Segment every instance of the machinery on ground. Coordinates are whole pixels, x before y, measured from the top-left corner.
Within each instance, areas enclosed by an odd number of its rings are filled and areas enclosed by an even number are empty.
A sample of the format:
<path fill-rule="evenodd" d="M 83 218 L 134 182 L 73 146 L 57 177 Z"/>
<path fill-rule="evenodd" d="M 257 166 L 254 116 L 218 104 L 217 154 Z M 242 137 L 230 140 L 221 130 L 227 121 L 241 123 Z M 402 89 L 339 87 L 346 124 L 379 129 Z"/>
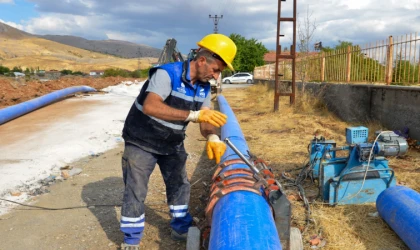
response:
<path fill-rule="evenodd" d="M 197 49 L 190 49 L 190 51 L 188 55 L 188 60 L 193 60 L 195 57 L 197 53 Z"/>
<path fill-rule="evenodd" d="M 364 127 L 350 127 L 346 129 L 346 141 L 349 145 L 347 146 L 337 147 L 335 141 L 322 138 L 314 138 L 307 147 L 310 152 L 309 166 L 312 170 L 313 178 L 318 180 L 321 198 L 331 205 L 356 204 L 375 202 L 379 194 L 386 189 L 396 184 L 396 180 L 393 169 L 389 168 L 388 161 L 384 156 L 399 156 L 405 154 L 408 149 L 408 144 L 404 137 L 398 135 L 391 131 L 376 132 L 376 140 L 372 143 L 368 143 L 368 129 Z M 336 151 L 348 151 L 348 157 L 336 157 Z"/>
<path fill-rule="evenodd" d="M 153 66 L 157 66 L 165 64 L 171 62 L 183 62 L 184 60 L 181 53 L 178 50 L 176 46 L 177 42 L 174 38 L 172 38 L 167 40 L 165 45 L 160 56 L 157 64 Z"/>
<path fill-rule="evenodd" d="M 157 64 L 153 65 L 154 67 L 161 65 L 171 62 L 184 62 L 185 60 L 182 55 L 179 51 L 176 46 L 177 42 L 174 38 L 171 38 L 167 40 L 165 45 L 160 56 Z M 210 80 L 212 99 L 214 99 L 217 95 L 217 94 L 221 93 L 222 88 L 221 75 L 220 75 L 218 79 L 212 79 Z M 197 49 L 191 49 L 187 57 L 187 60 L 193 60 L 197 52 Z"/>

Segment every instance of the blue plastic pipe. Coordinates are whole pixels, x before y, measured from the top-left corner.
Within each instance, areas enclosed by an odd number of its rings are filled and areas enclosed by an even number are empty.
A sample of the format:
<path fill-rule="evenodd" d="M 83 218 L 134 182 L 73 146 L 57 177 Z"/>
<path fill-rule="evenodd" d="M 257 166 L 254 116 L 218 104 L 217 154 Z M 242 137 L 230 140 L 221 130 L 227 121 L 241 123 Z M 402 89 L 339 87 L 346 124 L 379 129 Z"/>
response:
<path fill-rule="evenodd" d="M 67 96 L 68 95 L 73 94 L 79 92 L 93 92 L 97 90 L 88 86 L 74 86 L 76 87 L 71 87 L 53 92 L 37 98 L 15 105 L 5 108 L 0 110 L 0 125 L 18 117 L 33 111 L 37 109 L 52 103 Z"/>
<path fill-rule="evenodd" d="M 282 249 L 276 228 L 273 216 L 268 203 L 263 197 L 254 193 L 246 191 L 236 191 L 223 196 L 216 204 L 213 211 L 210 235 L 209 250 L 241 250 L 245 249 L 249 250 L 253 249 L 264 250 L 277 250 Z M 221 112 L 228 116 L 227 123 L 222 127 L 221 132 L 222 139 L 228 138 L 239 150 L 243 154 L 249 158 L 247 144 L 238 122 L 232 110 L 224 97 L 219 94 L 218 101 Z M 239 157 L 232 149 L 228 147 L 220 162 L 233 159 L 239 159 Z M 250 169 L 246 164 L 232 164 L 221 171 L 223 172 L 232 169 L 243 168 Z"/>
<path fill-rule="evenodd" d="M 420 249 L 420 194 L 412 189 L 402 186 L 395 186 L 387 189 L 380 194 L 377 199 L 376 204 L 379 215 L 385 220 L 387 224 L 391 227 L 410 249 Z"/>

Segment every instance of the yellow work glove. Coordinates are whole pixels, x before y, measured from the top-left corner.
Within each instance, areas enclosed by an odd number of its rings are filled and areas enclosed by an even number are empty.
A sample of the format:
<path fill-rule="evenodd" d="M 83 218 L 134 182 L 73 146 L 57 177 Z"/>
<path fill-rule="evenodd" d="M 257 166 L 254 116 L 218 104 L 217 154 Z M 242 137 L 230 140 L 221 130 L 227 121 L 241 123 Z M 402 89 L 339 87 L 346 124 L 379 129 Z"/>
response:
<path fill-rule="evenodd" d="M 200 123 L 204 122 L 209 123 L 216 127 L 220 127 L 224 125 L 225 124 L 227 120 L 227 116 L 224 114 L 220 112 L 213 110 L 200 110 L 198 111 L 190 111 L 190 113 L 186 121 L 196 122 Z"/>
<path fill-rule="evenodd" d="M 226 147 L 225 143 L 220 140 L 218 136 L 214 134 L 211 134 L 207 136 L 207 141 L 206 148 L 207 154 L 209 159 L 214 159 L 215 157 L 216 163 L 219 163 L 221 158 L 223 155 L 226 149 Z"/>

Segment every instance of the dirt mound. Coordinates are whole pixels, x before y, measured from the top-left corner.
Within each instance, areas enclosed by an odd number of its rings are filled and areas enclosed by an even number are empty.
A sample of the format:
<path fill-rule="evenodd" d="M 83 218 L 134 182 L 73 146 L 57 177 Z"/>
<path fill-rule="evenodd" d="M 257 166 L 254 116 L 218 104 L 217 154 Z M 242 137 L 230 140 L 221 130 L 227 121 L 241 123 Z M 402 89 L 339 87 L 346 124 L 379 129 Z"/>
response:
<path fill-rule="evenodd" d="M 57 90 L 75 86 L 89 86 L 98 90 L 121 83 L 123 81 L 134 81 L 134 78 L 110 77 L 102 78 L 80 77 L 67 77 L 56 80 L 48 81 L 49 82 L 33 81 L 25 82 L 24 79 L 18 80 L 11 78 L 0 78 L 0 109 L 36 98 Z"/>

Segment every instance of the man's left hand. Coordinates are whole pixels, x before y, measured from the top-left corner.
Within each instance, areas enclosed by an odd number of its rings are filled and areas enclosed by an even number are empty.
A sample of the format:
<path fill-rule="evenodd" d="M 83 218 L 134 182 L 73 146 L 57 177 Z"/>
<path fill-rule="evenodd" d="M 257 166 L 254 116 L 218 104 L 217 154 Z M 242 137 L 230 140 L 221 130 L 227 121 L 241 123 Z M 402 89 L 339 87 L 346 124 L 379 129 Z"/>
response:
<path fill-rule="evenodd" d="M 216 163 L 219 163 L 221 158 L 223 155 L 226 149 L 226 147 L 225 143 L 220 140 L 218 136 L 214 134 L 211 134 L 207 136 L 207 141 L 206 148 L 207 154 L 209 159 L 214 159 L 215 157 Z"/>

